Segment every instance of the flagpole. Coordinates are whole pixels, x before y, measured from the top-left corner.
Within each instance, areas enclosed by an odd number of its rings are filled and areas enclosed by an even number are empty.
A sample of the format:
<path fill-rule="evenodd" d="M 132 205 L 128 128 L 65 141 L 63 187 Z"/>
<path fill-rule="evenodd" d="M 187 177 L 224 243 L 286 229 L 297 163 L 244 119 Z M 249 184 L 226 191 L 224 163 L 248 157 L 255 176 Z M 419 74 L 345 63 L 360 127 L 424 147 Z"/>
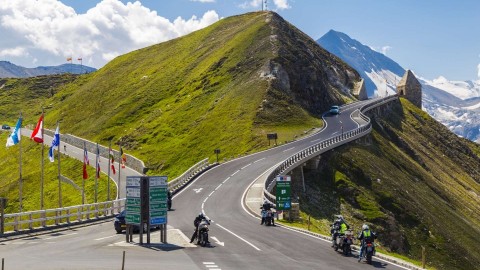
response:
<path fill-rule="evenodd" d="M 23 179 L 22 181 L 22 155 L 21 138 L 21 123 L 20 126 L 18 133 L 19 137 L 19 209 L 20 211 L 18 212 L 22 213 L 23 212 L 22 197 Z M 22 118 L 22 113 L 20 111 L 20 122 Z"/>
<path fill-rule="evenodd" d="M 110 154 L 112 150 L 111 145 L 112 144 L 110 139 L 109 147 L 108 160 L 108 169 L 107 186 L 107 201 L 110 201 L 110 173 L 111 159 Z"/>
<path fill-rule="evenodd" d="M 122 149 L 120 144 L 120 149 L 118 161 L 118 182 L 117 195 L 117 199 L 121 198 L 120 197 L 121 180 L 121 157 L 122 159 L 121 155 Z"/>
<path fill-rule="evenodd" d="M 61 180 L 61 174 L 60 157 L 60 140 L 59 138 L 58 145 L 57 144 L 58 159 L 58 178 L 59 196 L 59 208 L 62 208 L 62 197 Z M 57 128 L 59 131 L 59 122 L 61 121 L 57 121 Z M 60 132 L 59 134 L 60 135 Z"/>
<path fill-rule="evenodd" d="M 41 151 L 41 210 L 45 209 L 44 208 L 44 124 L 42 121 L 42 128 L 41 132 L 42 136 Z M 42 105 L 42 115 L 44 118 L 44 109 Z M 41 120 L 44 121 L 44 119 Z"/>
<path fill-rule="evenodd" d="M 85 203 L 85 179 L 82 175 L 82 205 L 86 204 Z M 86 143 L 84 140 L 84 166 L 86 166 L 85 161 L 86 163 L 85 159 Z"/>
<path fill-rule="evenodd" d="M 97 142 L 96 149 L 96 155 L 95 176 L 95 198 L 94 202 L 97 203 L 98 195 L 98 176 L 99 156 L 99 151 L 98 144 Z"/>

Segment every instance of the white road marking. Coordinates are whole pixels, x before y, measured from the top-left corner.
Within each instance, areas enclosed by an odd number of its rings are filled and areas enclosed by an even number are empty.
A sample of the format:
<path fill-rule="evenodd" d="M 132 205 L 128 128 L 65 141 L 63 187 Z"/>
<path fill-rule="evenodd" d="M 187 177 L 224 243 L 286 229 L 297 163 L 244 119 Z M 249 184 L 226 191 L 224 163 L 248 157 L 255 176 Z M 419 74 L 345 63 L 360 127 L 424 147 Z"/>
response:
<path fill-rule="evenodd" d="M 285 150 L 281 151 L 283 152 L 286 152 L 291 150 L 295 148 L 296 147 L 292 147 L 290 148 L 289 148 Z"/>
<path fill-rule="evenodd" d="M 203 262 L 204 265 L 208 265 L 215 264 L 214 262 Z"/>
<path fill-rule="evenodd" d="M 98 241 L 110 238 L 115 237 L 117 237 L 117 235 L 113 235 L 109 236 L 96 239 L 93 240 Z"/>
<path fill-rule="evenodd" d="M 231 175 L 232 176 L 233 176 L 239 172 L 241 170 L 238 170 Z"/>
<path fill-rule="evenodd" d="M 210 197 L 215 191 L 215 190 L 211 192 L 207 197 Z"/>
<path fill-rule="evenodd" d="M 253 164 L 251 163 L 241 168 L 241 170 L 242 170 L 250 166 L 251 165 Z"/>
<path fill-rule="evenodd" d="M 317 139 L 315 140 L 310 141 L 312 142 L 316 142 L 321 140 L 323 139 Z"/>
<path fill-rule="evenodd" d="M 78 233 L 70 233 L 72 234 L 67 234 L 55 236 L 53 237 L 45 238 L 42 240 L 46 240 L 55 239 L 59 237 L 68 236 L 75 235 Z"/>
<path fill-rule="evenodd" d="M 229 177 L 225 179 L 222 183 L 222 184 L 229 180 L 231 177 Z"/>
<path fill-rule="evenodd" d="M 196 192 L 194 193 L 198 193 L 197 194 L 203 190 L 203 188 L 197 188 L 199 189 L 194 189 L 192 190 Z"/>
<path fill-rule="evenodd" d="M 212 239 L 218 244 L 222 246 L 225 246 L 225 243 L 224 242 L 220 242 L 216 237 L 209 237 Z"/>
<path fill-rule="evenodd" d="M 263 158 L 262 158 L 253 162 L 254 163 L 256 163 L 266 159 L 265 157 Z"/>
<path fill-rule="evenodd" d="M 217 223 L 216 224 L 216 225 L 233 235 L 244 242 L 251 246 L 258 251 L 262 251 L 260 249 L 248 241 L 238 235 L 226 228 Z"/>
<path fill-rule="evenodd" d="M 221 187 L 223 183 L 220 184 L 220 185 L 215 188 L 215 191 Z"/>

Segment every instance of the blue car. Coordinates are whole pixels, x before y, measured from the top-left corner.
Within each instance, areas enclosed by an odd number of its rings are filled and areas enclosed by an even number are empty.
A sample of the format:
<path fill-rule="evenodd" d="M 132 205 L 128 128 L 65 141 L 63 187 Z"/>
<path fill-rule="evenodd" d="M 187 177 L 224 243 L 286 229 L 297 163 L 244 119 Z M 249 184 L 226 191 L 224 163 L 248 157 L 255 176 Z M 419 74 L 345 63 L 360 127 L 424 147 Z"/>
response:
<path fill-rule="evenodd" d="M 332 106 L 329 111 L 330 114 L 335 115 L 340 114 L 340 110 L 339 106 L 335 106 L 337 105 L 333 106 Z"/>

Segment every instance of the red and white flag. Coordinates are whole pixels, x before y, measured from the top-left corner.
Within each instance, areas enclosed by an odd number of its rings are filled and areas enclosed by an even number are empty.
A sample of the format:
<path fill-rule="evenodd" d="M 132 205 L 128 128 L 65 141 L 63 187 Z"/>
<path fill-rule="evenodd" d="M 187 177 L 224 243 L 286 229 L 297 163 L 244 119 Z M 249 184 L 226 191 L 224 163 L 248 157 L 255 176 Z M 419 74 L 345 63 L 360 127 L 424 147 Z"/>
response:
<path fill-rule="evenodd" d="M 44 117 L 43 112 L 33 132 L 32 133 L 30 138 L 34 140 L 35 142 L 39 143 L 43 143 L 43 119 Z"/>
<path fill-rule="evenodd" d="M 86 148 L 84 148 L 84 155 L 83 172 L 83 179 L 88 179 L 87 166 L 88 165 L 89 165 L 88 153 Z"/>
<path fill-rule="evenodd" d="M 114 175 L 116 174 L 116 172 L 114 164 L 114 154 L 112 149 L 110 147 L 109 151 L 109 155 L 111 167 L 111 169 Z"/>

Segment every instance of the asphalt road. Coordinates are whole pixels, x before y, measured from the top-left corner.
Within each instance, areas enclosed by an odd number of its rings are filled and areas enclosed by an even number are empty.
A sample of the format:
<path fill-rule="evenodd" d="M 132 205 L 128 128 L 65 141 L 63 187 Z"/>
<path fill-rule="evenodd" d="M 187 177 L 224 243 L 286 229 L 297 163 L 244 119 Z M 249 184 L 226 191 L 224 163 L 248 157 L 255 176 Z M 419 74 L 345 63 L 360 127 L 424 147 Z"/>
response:
<path fill-rule="evenodd" d="M 360 125 L 349 116 L 360 104 L 344 106 L 340 115 L 325 115 L 326 126 L 324 130 L 307 138 L 252 155 L 233 160 L 220 165 L 208 171 L 175 196 L 173 200 L 173 210 L 168 213 L 169 230 L 168 235 L 170 245 L 153 245 L 145 247 L 125 243 L 125 234 L 115 234 L 112 221 L 91 226 L 70 229 L 65 231 L 34 236 L 0 243 L 0 254 L 6 261 L 6 269 L 121 269 L 122 252 L 126 251 L 125 269 L 284 269 L 369 269 L 373 268 L 406 269 L 375 258 L 373 266 L 357 262 L 356 256 L 345 257 L 331 248 L 330 243 L 313 236 L 304 234 L 278 226 L 272 227 L 261 226 L 260 221 L 246 210 L 242 198 L 250 184 L 271 167 L 297 152 L 321 140 L 340 134 L 342 129 L 346 132 Z M 211 219 L 210 236 L 211 246 L 203 248 L 188 244 L 188 240 L 193 232 L 193 219 L 202 211 Z M 83 151 L 67 145 L 67 154 L 83 160 Z M 155 232 L 151 239 L 159 239 L 158 232 Z M 120 189 L 124 189 L 125 180 L 120 182 Z M 128 170 L 124 170 L 122 176 L 129 175 Z"/>

